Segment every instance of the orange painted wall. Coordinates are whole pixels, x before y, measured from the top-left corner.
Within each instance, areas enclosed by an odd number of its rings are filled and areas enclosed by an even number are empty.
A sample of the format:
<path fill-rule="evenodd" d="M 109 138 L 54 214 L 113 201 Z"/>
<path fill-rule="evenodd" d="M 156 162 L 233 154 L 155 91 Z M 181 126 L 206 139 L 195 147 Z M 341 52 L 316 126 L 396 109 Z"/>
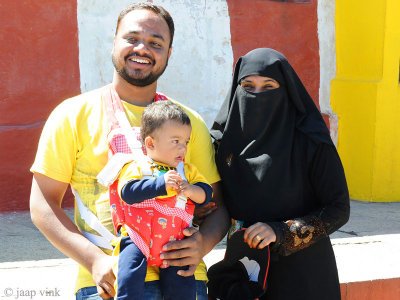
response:
<path fill-rule="evenodd" d="M 0 189 L 0 211 L 27 210 L 28 206 L 30 188 L 32 176 L 29 169 L 33 161 L 42 127 L 52 109 L 62 100 L 80 92 L 78 37 L 76 10 L 76 0 L 67 0 L 61 1 L 43 0 L 39 1 L 31 0 L 18 1 L 12 0 L 2 0 L 0 4 L 0 11 L 2 16 L 0 20 L 0 91 Z"/>
<path fill-rule="evenodd" d="M 344 300 L 377 300 L 375 299 L 384 300 L 389 300 L 400 299 L 400 278 L 393 278 L 389 279 L 380 279 L 368 281 L 357 282 L 341 283 L 341 299 Z"/>
<path fill-rule="evenodd" d="M 238 58 L 254 48 L 265 47 L 276 49 L 284 54 L 298 74 L 314 101 L 318 107 L 319 91 L 319 48 L 317 28 L 318 24 L 317 11 L 317 0 L 310 0 L 309 3 L 293 3 L 264 0 L 249 1 L 245 0 L 228 0 L 228 5 L 231 24 L 231 35 L 234 60 L 236 62 Z"/>

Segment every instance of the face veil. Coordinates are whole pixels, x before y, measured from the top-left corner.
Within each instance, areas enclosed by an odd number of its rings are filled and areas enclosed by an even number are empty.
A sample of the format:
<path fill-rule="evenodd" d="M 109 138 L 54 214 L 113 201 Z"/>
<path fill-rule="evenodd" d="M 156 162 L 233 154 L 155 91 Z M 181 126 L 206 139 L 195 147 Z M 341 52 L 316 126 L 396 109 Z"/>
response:
<path fill-rule="evenodd" d="M 292 203 L 296 194 L 301 192 L 303 183 L 304 171 L 307 158 L 300 154 L 305 142 L 324 143 L 332 144 L 327 128 L 318 110 L 294 70 L 283 55 L 272 49 L 263 48 L 254 50 L 239 59 L 235 67 L 231 88 L 212 126 L 211 133 L 215 141 L 216 149 L 216 162 L 223 181 L 224 199 L 232 217 L 236 219 L 252 222 L 261 221 L 271 221 L 291 214 L 296 208 Z M 251 75 L 259 75 L 274 79 L 280 84 L 279 88 L 260 93 L 250 93 L 240 86 L 240 80 Z M 263 202 L 262 207 L 250 215 L 245 212 L 252 207 L 260 206 Z M 293 205 L 293 209 L 286 208 Z"/>

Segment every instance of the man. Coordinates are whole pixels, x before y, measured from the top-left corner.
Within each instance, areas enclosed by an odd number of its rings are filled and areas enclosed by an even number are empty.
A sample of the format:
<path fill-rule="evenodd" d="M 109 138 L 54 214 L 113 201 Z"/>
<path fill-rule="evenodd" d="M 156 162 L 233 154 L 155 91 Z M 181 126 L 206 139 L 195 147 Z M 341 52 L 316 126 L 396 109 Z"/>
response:
<path fill-rule="evenodd" d="M 96 177 L 107 163 L 109 123 L 102 99 L 104 89 L 99 89 L 69 99 L 60 104 L 52 113 L 43 130 L 34 164 L 30 170 L 34 173 L 30 201 L 31 216 L 34 223 L 55 247 L 79 263 L 80 267 L 76 286 L 77 298 L 98 293 L 102 298 L 107 299 L 115 296 L 114 285 L 115 277 L 112 271 L 112 260 L 109 242 L 114 233 L 109 208 L 109 190 L 98 183 Z M 158 77 L 164 72 L 171 54 L 174 29 L 172 18 L 166 10 L 151 3 L 136 3 L 123 10 L 119 17 L 113 46 L 112 59 L 115 68 L 112 85 L 122 102 L 127 117 L 131 126 L 140 126 L 141 115 L 145 107 L 155 100 Z M 218 209 L 209 214 L 202 223 L 199 232 L 193 228 L 186 229 L 184 233 L 187 238 L 167 244 L 164 248 L 164 264 L 172 266 L 190 266 L 187 271 L 181 271 L 180 275 L 187 276 L 195 274 L 197 280 L 205 280 L 205 267 L 201 260 L 222 238 L 227 231 L 228 215 L 220 200 L 219 176 L 216 170 L 213 152 L 207 128 L 199 116 L 188 108 L 184 107 L 191 119 L 193 130 L 186 159 L 196 165 L 212 185 Z M 72 223 L 61 207 L 62 199 L 69 183 L 76 197 L 75 215 L 76 225 Z M 145 290 L 145 299 L 162 299 L 157 284 L 157 271 L 148 267 Z M 197 294 L 198 299 L 206 298 L 204 282 Z M 212 212 L 211 207 L 206 213 Z"/>

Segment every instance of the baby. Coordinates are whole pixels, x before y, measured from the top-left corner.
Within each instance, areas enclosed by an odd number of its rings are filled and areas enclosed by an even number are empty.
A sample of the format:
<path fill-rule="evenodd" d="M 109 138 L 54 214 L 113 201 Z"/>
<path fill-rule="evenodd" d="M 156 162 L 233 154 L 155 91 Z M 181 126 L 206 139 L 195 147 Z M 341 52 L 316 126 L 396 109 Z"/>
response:
<path fill-rule="evenodd" d="M 170 101 L 158 101 L 148 106 L 143 113 L 142 119 L 141 138 L 147 154 L 147 160 L 136 160 L 126 165 L 122 170 L 119 177 L 118 191 L 124 204 L 125 223 L 118 229 L 122 237 L 119 246 L 119 253 L 117 271 L 117 299 L 124 297 L 139 299 L 143 293 L 147 264 L 160 267 L 160 284 L 164 299 L 196 299 L 196 290 L 194 276 L 184 277 L 177 274 L 178 270 L 188 267 L 165 267 L 160 258 L 161 248 L 170 241 L 177 240 L 184 238 L 182 231 L 190 225 L 195 205 L 204 205 L 209 202 L 212 196 L 212 189 L 205 179 L 199 172 L 195 166 L 184 162 L 191 133 L 190 119 L 181 107 Z"/>

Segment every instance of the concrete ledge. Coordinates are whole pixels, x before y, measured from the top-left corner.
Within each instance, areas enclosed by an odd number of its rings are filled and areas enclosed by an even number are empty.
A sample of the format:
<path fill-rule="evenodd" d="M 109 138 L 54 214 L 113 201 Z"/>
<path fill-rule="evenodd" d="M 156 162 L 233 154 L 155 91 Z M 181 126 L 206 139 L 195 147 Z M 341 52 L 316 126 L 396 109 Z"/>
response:
<path fill-rule="evenodd" d="M 333 238 L 332 242 L 338 267 L 339 277 L 341 285 L 341 290 L 342 300 L 389 300 L 400 299 L 400 234 L 388 234 L 386 235 L 381 235 L 347 238 Z M 215 249 L 205 256 L 204 261 L 208 267 L 224 258 L 225 249 Z"/>
<path fill-rule="evenodd" d="M 27 291 L 37 293 L 33 299 L 41 299 L 40 292 L 56 292 L 61 296 L 57 299 L 75 299 L 73 294 L 74 284 L 74 280 L 77 270 L 77 265 L 72 259 L 53 259 L 49 260 L 0 263 L 0 279 L 2 283 L 2 290 L 0 290 L 0 299 L 11 299 L 6 293 L 12 293 L 12 299 L 15 299 L 20 294 Z M 341 290 L 342 300 L 389 300 L 400 299 L 400 278 L 392 278 L 388 279 L 379 279 L 356 282 L 345 282 L 341 283 Z M 223 258 L 225 252 L 224 249 L 214 250 L 205 257 L 205 261 L 208 267 Z M 394 263 L 393 267 L 397 266 Z"/>
<path fill-rule="evenodd" d="M 369 203 L 352 200 L 351 205 L 351 214 L 350 221 L 336 232 L 331 235 L 332 242 L 338 266 L 342 297 L 343 300 L 400 300 L 400 203 Z M 24 297 L 20 294 L 29 291 L 36 292 L 36 296 L 31 299 L 75 299 L 73 292 L 77 270 L 77 264 L 56 250 L 33 225 L 28 212 L 15 212 L 7 214 L 0 214 L 0 280 L 0 299 L 30 299 L 30 297 Z M 204 258 L 206 265 L 209 266 L 224 258 L 225 244 L 223 240 L 219 245 Z M 41 297 L 40 292 L 52 293 L 60 297 Z M 72 219 L 73 212 L 70 208 L 67 212 Z M 12 291 L 12 296 L 5 294 Z"/>
<path fill-rule="evenodd" d="M 339 272 L 339 278 L 341 283 L 367 281 L 365 282 L 382 279 L 400 278 L 400 234 L 389 234 L 385 235 L 378 235 L 361 237 L 332 239 L 333 248 L 334 250 Z"/>
<path fill-rule="evenodd" d="M 48 260 L 28 261 L 8 262 L 0 263 L 0 299 L 3 300 L 9 299 L 28 300 L 26 299 L 41 300 L 57 299 L 64 300 L 71 300 L 75 299 L 74 291 L 75 287 L 75 279 L 77 275 L 78 267 L 77 263 L 71 259 L 50 259 Z"/>
<path fill-rule="evenodd" d="M 342 300 L 389 300 L 400 299 L 400 234 L 389 234 L 387 235 L 382 235 L 348 238 L 333 239 L 332 241 L 338 266 L 341 289 Z"/>

